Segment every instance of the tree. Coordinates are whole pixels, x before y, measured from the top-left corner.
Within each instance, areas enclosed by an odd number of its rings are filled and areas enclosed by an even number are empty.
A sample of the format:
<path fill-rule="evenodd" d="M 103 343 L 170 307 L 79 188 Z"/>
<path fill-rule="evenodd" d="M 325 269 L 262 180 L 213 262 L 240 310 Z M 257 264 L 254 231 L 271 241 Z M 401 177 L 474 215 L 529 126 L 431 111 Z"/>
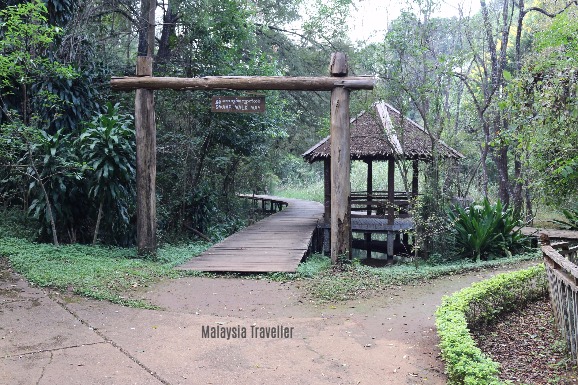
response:
<path fill-rule="evenodd" d="M 528 171 L 530 180 L 534 181 L 532 187 L 544 197 L 547 202 L 563 206 L 575 196 L 578 188 L 578 151 L 576 144 L 578 137 L 575 127 L 578 123 L 578 111 L 575 104 L 578 99 L 578 46 L 574 37 L 578 31 L 578 22 L 576 22 L 576 9 L 569 9 L 551 19 L 542 31 L 535 35 L 534 52 L 525 58 L 518 76 L 512 80 L 509 89 L 508 111 L 512 123 L 518 133 L 519 146 L 527 155 L 524 166 Z"/>
<path fill-rule="evenodd" d="M 8 118 L 8 107 L 5 103 L 5 96 L 16 95 L 19 102 L 17 105 L 21 121 L 26 125 L 31 125 L 33 113 L 31 106 L 32 100 L 32 85 L 44 79 L 51 77 L 69 79 L 75 78 L 77 74 L 71 66 L 54 61 L 50 51 L 52 44 L 62 29 L 48 24 L 46 5 L 40 0 L 33 1 L 7 7 L 0 11 L 0 30 L 2 34 L 0 41 L 0 85 L 2 92 L 3 122 Z M 40 90 L 40 95 L 47 104 L 56 106 L 58 102 L 58 96 L 48 90 Z"/>
<path fill-rule="evenodd" d="M 46 5 L 42 1 L 37 0 L 6 7 L 0 10 L 0 54 L 0 83 L 2 108 L 0 140 L 7 151 L 4 156 L 6 162 L 3 166 L 26 177 L 19 182 L 26 183 L 28 178 L 32 180 L 30 190 L 34 192 L 37 188 L 39 192 L 30 207 L 39 216 L 43 214 L 50 226 L 54 244 L 58 244 L 56 211 L 61 207 L 57 204 L 62 195 L 55 191 L 67 188 L 64 180 L 73 162 L 66 147 L 63 143 L 68 137 L 59 131 L 52 135 L 45 132 L 40 128 L 46 123 L 32 109 L 32 99 L 33 85 L 42 80 L 52 76 L 72 80 L 78 75 L 71 67 L 52 60 L 50 49 L 61 29 L 48 24 Z M 37 94 L 46 104 L 58 109 L 59 97 L 49 90 L 41 90 Z M 11 110 L 7 99 L 15 96 L 17 111 Z"/>
<path fill-rule="evenodd" d="M 492 159 L 497 173 L 498 195 L 505 206 L 513 204 L 516 213 L 521 212 L 523 204 L 523 191 L 527 182 L 522 165 L 522 152 L 518 151 L 517 134 L 512 131 L 511 120 L 506 110 L 508 106 L 507 86 L 518 73 L 523 56 L 522 43 L 524 20 L 532 12 L 551 17 L 561 13 L 577 2 L 570 1 L 561 6 L 551 7 L 557 11 L 549 11 L 544 8 L 536 7 L 526 8 L 524 1 L 499 0 L 491 3 L 481 0 L 481 15 L 465 21 L 470 24 L 465 34 L 467 44 L 462 55 L 462 63 L 454 73 L 465 85 L 482 132 L 481 161 L 483 176 L 484 194 L 488 195 L 489 172 L 488 167 L 488 156 Z M 531 212 L 531 201 L 528 192 L 526 196 L 527 211 Z"/>

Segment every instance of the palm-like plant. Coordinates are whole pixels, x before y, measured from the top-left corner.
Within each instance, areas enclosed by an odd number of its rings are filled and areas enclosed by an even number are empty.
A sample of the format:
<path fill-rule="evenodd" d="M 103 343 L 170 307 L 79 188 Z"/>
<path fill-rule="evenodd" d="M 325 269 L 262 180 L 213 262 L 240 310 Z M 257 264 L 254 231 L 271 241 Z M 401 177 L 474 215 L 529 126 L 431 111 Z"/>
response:
<path fill-rule="evenodd" d="M 463 255 L 471 257 L 478 261 L 490 254 L 503 253 L 510 254 L 512 249 L 522 246 L 525 242 L 525 238 L 517 228 L 520 223 L 515 217 L 512 208 L 504 209 L 500 201 L 493 205 L 486 199 L 479 205 L 473 205 L 467 208 L 456 207 L 448 213 L 449 219 L 454 230 L 455 239 L 458 247 L 462 250 Z"/>
<path fill-rule="evenodd" d="M 79 139 L 79 146 L 82 159 L 88 168 L 89 197 L 98 203 L 98 212 L 93 239 L 93 243 L 96 243 L 105 202 L 116 208 L 117 213 L 124 222 L 128 222 L 127 207 L 127 198 L 133 195 L 134 190 L 133 186 L 135 174 L 135 135 L 132 125 L 132 117 L 120 114 L 118 104 L 114 105 L 110 103 L 106 106 L 106 112 L 97 116 L 85 126 L 84 130 Z"/>

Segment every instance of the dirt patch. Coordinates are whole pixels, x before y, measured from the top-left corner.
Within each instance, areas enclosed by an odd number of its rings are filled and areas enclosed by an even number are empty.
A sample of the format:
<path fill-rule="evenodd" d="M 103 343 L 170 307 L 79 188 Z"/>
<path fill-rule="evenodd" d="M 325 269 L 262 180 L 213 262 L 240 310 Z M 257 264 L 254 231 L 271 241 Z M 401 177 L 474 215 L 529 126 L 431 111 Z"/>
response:
<path fill-rule="evenodd" d="M 552 384 L 569 385 L 578 383 L 578 371 L 567 353 L 561 336 L 554 327 L 554 319 L 548 299 L 544 299 L 531 304 L 517 312 L 505 315 L 496 323 L 482 330 L 474 331 L 473 334 L 480 348 L 485 352 L 495 361 L 501 363 L 501 380 L 511 380 L 516 384 Z"/>

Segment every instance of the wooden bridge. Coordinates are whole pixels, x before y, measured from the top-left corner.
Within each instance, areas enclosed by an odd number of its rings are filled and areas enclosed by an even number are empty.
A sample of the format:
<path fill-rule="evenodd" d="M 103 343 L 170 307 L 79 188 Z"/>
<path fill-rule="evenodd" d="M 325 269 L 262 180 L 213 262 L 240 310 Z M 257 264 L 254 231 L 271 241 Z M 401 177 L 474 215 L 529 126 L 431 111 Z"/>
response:
<path fill-rule="evenodd" d="M 546 234 L 549 239 L 556 240 L 569 241 L 573 242 L 578 241 L 578 231 L 568 230 L 545 229 L 541 228 L 526 227 L 522 227 L 520 230 L 523 235 L 536 237 L 540 237 L 541 234 Z"/>
<path fill-rule="evenodd" d="M 287 207 L 280 211 L 232 235 L 209 249 L 201 255 L 176 268 L 184 270 L 231 272 L 295 272 L 299 263 L 307 252 L 318 224 L 322 220 L 324 208 L 321 203 L 316 202 L 262 195 L 251 197 L 262 201 L 277 202 L 281 201 L 287 203 Z"/>

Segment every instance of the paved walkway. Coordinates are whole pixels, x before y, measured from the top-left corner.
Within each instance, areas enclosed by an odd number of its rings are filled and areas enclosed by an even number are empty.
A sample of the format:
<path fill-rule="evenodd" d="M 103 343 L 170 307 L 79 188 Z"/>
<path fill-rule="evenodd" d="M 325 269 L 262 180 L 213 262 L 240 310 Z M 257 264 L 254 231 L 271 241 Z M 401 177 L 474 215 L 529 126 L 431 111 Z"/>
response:
<path fill-rule="evenodd" d="M 0 384 L 18 385 L 169 384 L 281 384 L 390 384 L 394 385 L 425 384 L 443 385 L 447 381 L 438 354 L 433 314 L 442 297 L 496 273 L 492 271 L 443 278 L 424 285 L 393 288 L 372 299 L 320 305 L 307 301 L 298 283 L 284 284 L 259 280 L 191 278 L 165 281 L 139 294 L 163 310 L 134 309 L 33 288 L 0 263 Z M 212 330 L 226 327 L 237 330 L 246 329 L 249 334 L 244 338 L 203 338 L 203 330 L 208 327 Z M 274 338 L 263 335 L 251 336 L 251 330 L 271 330 L 279 327 L 291 328 L 291 338 Z"/>
<path fill-rule="evenodd" d="M 323 216 L 323 205 L 317 202 L 261 195 L 256 197 L 287 202 L 288 206 L 280 212 L 273 214 L 254 224 L 232 235 L 186 263 L 177 268 L 183 270 L 213 271 L 228 272 L 295 272 L 300 262 L 307 252 L 318 222 Z"/>

